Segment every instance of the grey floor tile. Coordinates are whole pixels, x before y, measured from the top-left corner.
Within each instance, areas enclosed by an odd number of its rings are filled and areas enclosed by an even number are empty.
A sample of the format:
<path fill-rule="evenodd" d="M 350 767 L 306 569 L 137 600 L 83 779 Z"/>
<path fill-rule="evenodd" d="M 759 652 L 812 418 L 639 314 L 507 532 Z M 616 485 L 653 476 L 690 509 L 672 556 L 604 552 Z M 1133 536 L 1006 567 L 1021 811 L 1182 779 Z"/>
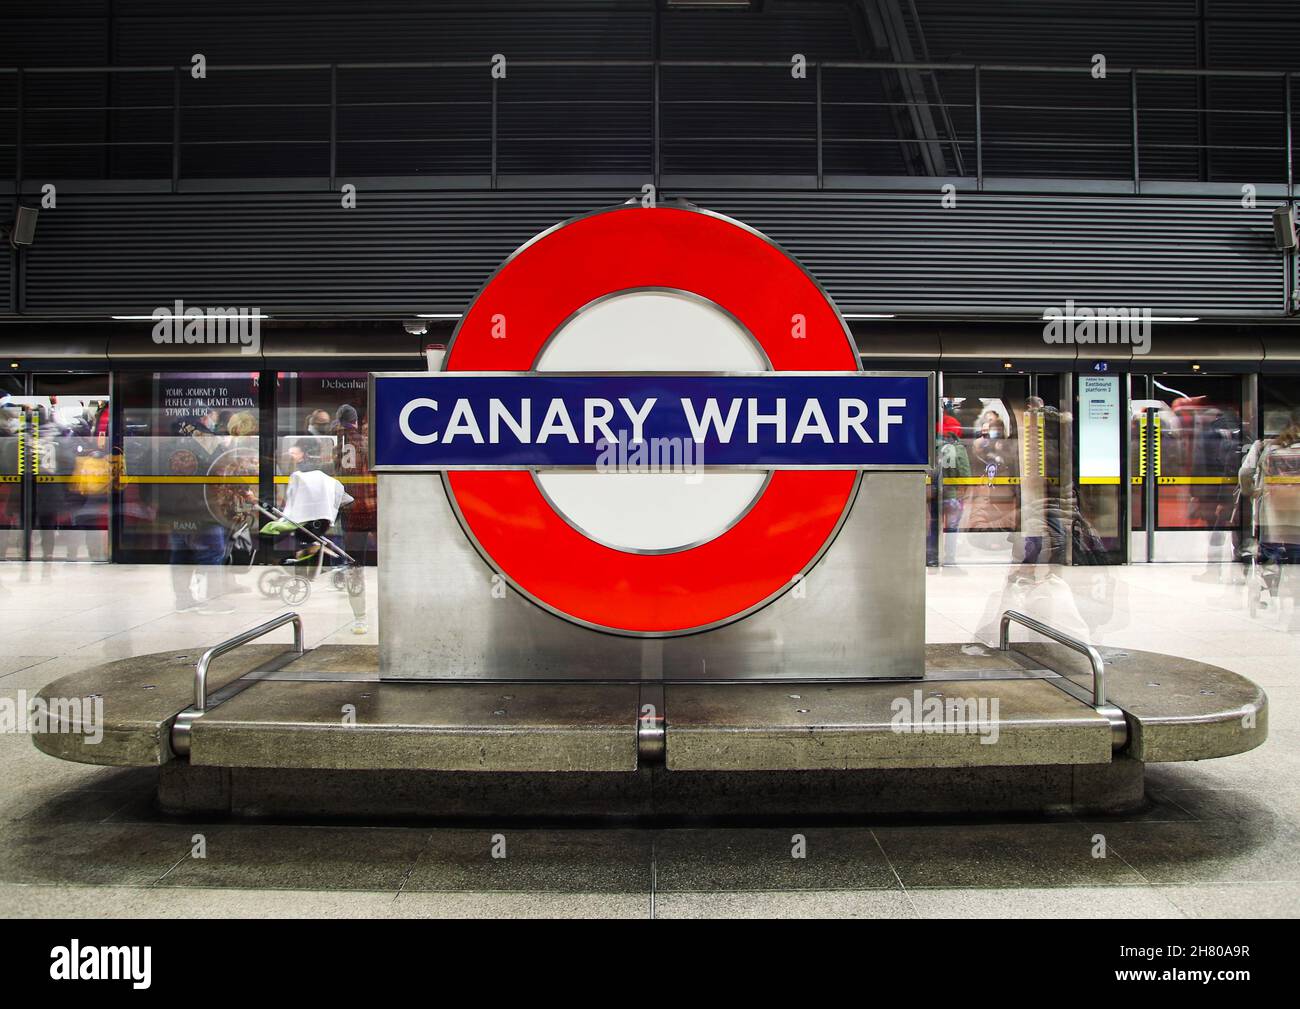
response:
<path fill-rule="evenodd" d="M 142 885 L 152 884 L 189 853 L 192 831 L 188 827 L 161 824 L 43 823 L 24 819 L 0 826 L 0 882 L 21 883 L 127 884 Z"/>
<path fill-rule="evenodd" d="M 655 896 L 655 918 L 915 918 L 916 914 L 906 895 L 900 889 L 890 890 L 838 890 L 767 891 L 663 893 Z"/>
<path fill-rule="evenodd" d="M 65 790 L 53 795 L 46 796 L 30 805 L 22 819 L 32 823 L 50 824 L 61 823 L 99 823 L 110 819 L 125 806 L 143 800 L 147 805 L 152 802 L 150 794 L 136 794 L 120 791 L 97 791 Z"/>
<path fill-rule="evenodd" d="M 1111 849 L 1153 883 L 1248 882 L 1300 882 L 1300 838 L 1292 827 L 1269 820 L 1252 819 L 1239 821 L 1200 821 L 1188 823 L 1116 824 L 1104 828 Z"/>
<path fill-rule="evenodd" d="M 667 831 L 654 835 L 661 915 L 880 915 L 933 914 L 1013 916 L 1181 911 L 1206 916 L 1297 916 L 1300 905 L 1300 636 L 1249 623 L 1233 591 L 1192 581 L 1186 567 L 1156 565 L 1104 570 L 1108 591 L 1120 593 L 1099 609 L 1087 600 L 1098 570 L 1062 570 L 1059 579 L 1098 642 L 1203 657 L 1252 677 L 1269 690 L 1271 740 L 1258 750 L 1226 759 L 1146 768 L 1153 807 L 1128 816 L 1067 824 L 890 827 L 879 831 L 894 868 L 872 847 L 870 831 L 808 831 L 808 860 L 790 860 L 789 831 Z M 485 831 L 401 831 L 232 825 L 201 827 L 164 821 L 151 806 L 157 769 L 123 770 L 66 763 L 39 753 L 25 736 L 7 734 L 0 744 L 0 915 L 184 915 L 641 916 L 649 914 L 650 833 L 506 830 L 509 858 L 491 861 Z M 32 575 L 5 610 L 31 632 L 5 638 L 0 664 L 0 694 L 12 694 L 106 657 L 197 645 L 195 634 L 224 636 L 228 625 L 171 613 L 170 572 L 163 566 L 23 565 L 4 569 Z M 1007 569 L 973 566 L 928 572 L 930 639 L 971 640 L 1006 581 Z M 346 599 L 322 592 L 307 603 L 312 635 L 350 626 Z M 241 596 L 228 630 L 241 630 L 263 619 L 260 597 Z M 201 865 L 187 858 L 194 831 L 209 836 L 209 859 Z M 1091 835 L 1104 832 L 1113 857 L 1091 860 Z M 899 892 L 893 868 L 915 889 Z M 67 618 L 46 628 L 51 612 Z"/>
<path fill-rule="evenodd" d="M 44 662 L 51 656 L 45 655 L 20 655 L 6 654 L 0 656 L 0 676 L 8 676 Z"/>
<path fill-rule="evenodd" d="M 271 826 L 242 824 L 193 829 L 206 837 L 206 858 L 185 857 L 159 884 L 170 887 L 219 887 L 261 889 L 347 890 L 398 890 L 429 838 L 426 830 L 396 828 Z M 132 824 L 128 829 L 145 826 Z"/>
<path fill-rule="evenodd" d="M 979 888 L 931 889 L 909 889 L 907 893 L 920 916 L 930 918 L 1099 918 L 1131 919 L 1184 917 L 1179 908 L 1167 898 L 1162 888 L 1145 886 L 1068 886 L 1055 888 L 991 889 Z"/>
<path fill-rule="evenodd" d="M 99 793 L 123 798 L 123 802 L 106 818 L 105 822 L 138 823 L 165 823 L 176 822 L 175 818 L 158 809 L 156 792 L 151 789 L 143 793 Z"/>
<path fill-rule="evenodd" d="M 169 887 L 85 887 L 0 885 L 0 917 L 11 918 L 276 918 L 382 918 L 392 916 L 395 897 L 391 892 L 354 892 L 185 888 Z"/>
<path fill-rule="evenodd" d="M 1081 822 L 1102 825 L 1121 822 L 1181 822 L 1198 819 L 1193 813 L 1171 798 L 1171 793 L 1162 793 L 1147 789 L 1147 804 L 1139 809 L 1115 815 L 1103 816 L 1085 814 L 1078 817 Z"/>
<path fill-rule="evenodd" d="M 86 787 L 113 777 L 121 771 L 116 768 L 69 762 L 48 755 L 36 749 L 28 735 L 22 733 L 0 734 L 0 767 L 4 768 L 4 780 L 0 782 L 0 791 L 4 791 L 19 783 L 38 783 L 62 788 Z"/>
<path fill-rule="evenodd" d="M 800 830 L 793 829 L 731 829 L 673 830 L 658 832 L 655 841 L 656 886 L 658 892 L 777 890 L 847 890 L 898 887 L 898 883 L 869 828 Z M 805 837 L 804 858 L 792 857 L 797 833 Z"/>
<path fill-rule="evenodd" d="M 73 786 L 76 790 L 95 791 L 127 791 L 131 792 L 156 791 L 160 772 L 158 767 L 112 767 L 103 769 L 104 773 L 91 778 L 84 783 Z"/>
<path fill-rule="evenodd" d="M 1274 805 L 1273 796 L 1262 795 L 1253 790 L 1235 789 L 1186 788 L 1170 790 L 1164 793 L 1165 800 L 1184 809 L 1195 819 L 1206 821 L 1224 820 L 1228 821 L 1266 823 L 1288 822 L 1300 829 L 1300 811 L 1293 807 L 1289 816 L 1284 816 L 1279 806 Z"/>
<path fill-rule="evenodd" d="M 402 891 L 505 891 L 583 893 L 638 893 L 650 891 L 650 833 L 641 831 L 605 830 L 483 830 L 435 830 Z M 493 858 L 493 850 L 501 851 L 493 836 L 504 838 L 504 858 Z"/>
<path fill-rule="evenodd" d="M 0 688 L 8 691 L 25 690 L 29 698 L 33 697 L 48 684 L 61 676 L 60 668 L 61 662 L 57 659 L 43 659 L 0 678 Z"/>
<path fill-rule="evenodd" d="M 1080 824 L 1011 824 L 880 828 L 875 832 L 904 887 L 981 888 L 1130 885 L 1145 881 L 1118 857 L 1093 858 L 1095 828 Z"/>
<path fill-rule="evenodd" d="M 1167 897 L 1189 917 L 1212 918 L 1300 918 L 1300 883 L 1242 883 L 1238 884 L 1212 884 L 1160 887 Z"/>
<path fill-rule="evenodd" d="M 648 893 L 459 892 L 415 892 L 404 890 L 398 897 L 390 913 L 398 917 L 414 918 L 649 918 L 651 901 Z"/>
<path fill-rule="evenodd" d="M 36 807 L 51 801 L 64 792 L 60 785 L 45 785 L 38 782 L 20 781 L 10 784 L 0 792 L 0 822 L 21 819 L 25 817 Z"/>

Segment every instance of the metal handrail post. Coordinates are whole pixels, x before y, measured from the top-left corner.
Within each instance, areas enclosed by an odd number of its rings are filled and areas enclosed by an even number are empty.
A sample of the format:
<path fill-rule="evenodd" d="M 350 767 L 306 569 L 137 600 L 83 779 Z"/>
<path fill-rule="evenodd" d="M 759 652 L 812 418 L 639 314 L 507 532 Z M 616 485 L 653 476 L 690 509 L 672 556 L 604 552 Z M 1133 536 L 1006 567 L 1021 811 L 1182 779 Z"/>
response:
<path fill-rule="evenodd" d="M 1088 658 L 1091 665 L 1093 677 L 1093 707 L 1100 707 L 1106 703 L 1105 680 L 1105 668 L 1104 661 L 1096 648 L 1053 627 L 1017 611 L 1007 610 L 1002 615 L 1000 624 L 999 649 L 1006 652 L 1009 648 L 1010 623 L 1014 622 L 1083 654 Z"/>
<path fill-rule="evenodd" d="M 214 659 L 278 628 L 288 623 L 292 623 L 294 627 L 294 651 L 300 655 L 304 653 L 303 627 L 301 617 L 295 612 L 288 612 L 277 616 L 271 620 L 211 647 L 204 652 L 196 665 L 195 676 L 195 699 L 194 708 L 200 712 L 206 710 L 207 700 L 206 684 L 209 667 Z"/>

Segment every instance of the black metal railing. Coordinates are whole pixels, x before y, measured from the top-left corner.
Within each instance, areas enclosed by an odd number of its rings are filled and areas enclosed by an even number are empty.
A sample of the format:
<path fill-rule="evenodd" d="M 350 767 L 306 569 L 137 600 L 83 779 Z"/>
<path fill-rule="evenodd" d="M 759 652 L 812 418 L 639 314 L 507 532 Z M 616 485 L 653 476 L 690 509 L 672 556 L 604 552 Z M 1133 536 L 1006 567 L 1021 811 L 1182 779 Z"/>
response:
<path fill-rule="evenodd" d="M 460 177 L 493 187 L 503 179 L 544 175 L 552 178 L 733 176 L 795 178 L 820 186 L 858 178 L 986 179 L 1018 178 L 1294 184 L 1293 72 L 1112 68 L 1101 78 L 1090 67 L 813 61 L 799 77 L 785 61 L 621 60 L 509 60 L 500 78 L 484 60 L 209 66 L 198 80 L 187 66 L 0 68 L 0 177 L 18 183 L 70 179 L 185 181 L 218 178 L 325 178 L 331 182 L 383 176 Z"/>

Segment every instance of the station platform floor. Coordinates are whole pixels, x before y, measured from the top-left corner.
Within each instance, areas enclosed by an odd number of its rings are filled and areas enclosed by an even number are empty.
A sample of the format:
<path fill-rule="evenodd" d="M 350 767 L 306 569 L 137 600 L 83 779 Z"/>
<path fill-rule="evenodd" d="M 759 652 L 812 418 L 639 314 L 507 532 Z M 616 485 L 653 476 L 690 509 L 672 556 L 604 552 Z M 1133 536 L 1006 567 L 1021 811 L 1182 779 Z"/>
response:
<path fill-rule="evenodd" d="M 1191 564 L 1033 570 L 994 565 L 930 569 L 927 580 L 927 641 L 995 642 L 1000 612 L 1015 608 L 1100 644 L 1153 650 L 1213 663 L 1249 676 L 1270 695 L 1270 739 L 1253 752 L 1204 762 L 1146 766 L 1148 808 L 1120 817 L 867 819 L 859 822 L 692 824 L 680 827 L 465 823 L 279 823 L 176 820 L 153 809 L 157 771 L 75 765 L 39 753 L 23 732 L 0 732 L 0 917 L 311 916 L 436 917 L 448 916 L 1289 917 L 1300 915 L 1300 611 L 1289 598 L 1251 615 L 1239 569 Z M 284 607 L 256 591 L 257 571 L 234 578 L 235 591 L 181 613 L 174 608 L 173 572 L 165 566 L 15 563 L 0 564 L 0 698 L 15 703 L 61 675 L 115 657 L 211 644 L 265 620 Z M 301 606 L 308 644 L 375 642 L 375 580 L 370 571 L 366 633 L 357 635 L 347 597 L 322 581 Z M 806 858 L 792 858 L 793 835 L 805 837 Z M 491 858 L 494 835 L 504 836 L 506 858 Z M 207 857 L 191 857 L 201 842 Z"/>

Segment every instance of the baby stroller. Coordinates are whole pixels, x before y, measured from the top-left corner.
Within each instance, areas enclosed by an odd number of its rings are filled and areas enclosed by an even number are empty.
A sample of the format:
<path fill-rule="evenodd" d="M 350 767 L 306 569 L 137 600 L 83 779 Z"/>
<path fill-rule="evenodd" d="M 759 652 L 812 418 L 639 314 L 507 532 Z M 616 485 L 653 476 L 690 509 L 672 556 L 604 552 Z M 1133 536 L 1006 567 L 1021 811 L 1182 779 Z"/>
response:
<path fill-rule="evenodd" d="M 355 559 L 336 543 L 304 526 L 287 519 L 279 509 L 259 503 L 255 508 L 270 521 L 260 530 L 264 536 L 279 536 L 289 533 L 300 533 L 315 542 L 319 548 L 311 559 L 314 563 L 295 564 L 281 563 L 264 571 L 258 581 L 259 591 L 267 598 L 279 597 L 286 606 L 302 605 L 310 596 L 311 588 L 321 572 L 327 556 L 340 562 L 331 570 L 331 582 L 336 590 L 345 591 L 354 596 L 363 593 L 365 589 L 363 574 Z"/>

